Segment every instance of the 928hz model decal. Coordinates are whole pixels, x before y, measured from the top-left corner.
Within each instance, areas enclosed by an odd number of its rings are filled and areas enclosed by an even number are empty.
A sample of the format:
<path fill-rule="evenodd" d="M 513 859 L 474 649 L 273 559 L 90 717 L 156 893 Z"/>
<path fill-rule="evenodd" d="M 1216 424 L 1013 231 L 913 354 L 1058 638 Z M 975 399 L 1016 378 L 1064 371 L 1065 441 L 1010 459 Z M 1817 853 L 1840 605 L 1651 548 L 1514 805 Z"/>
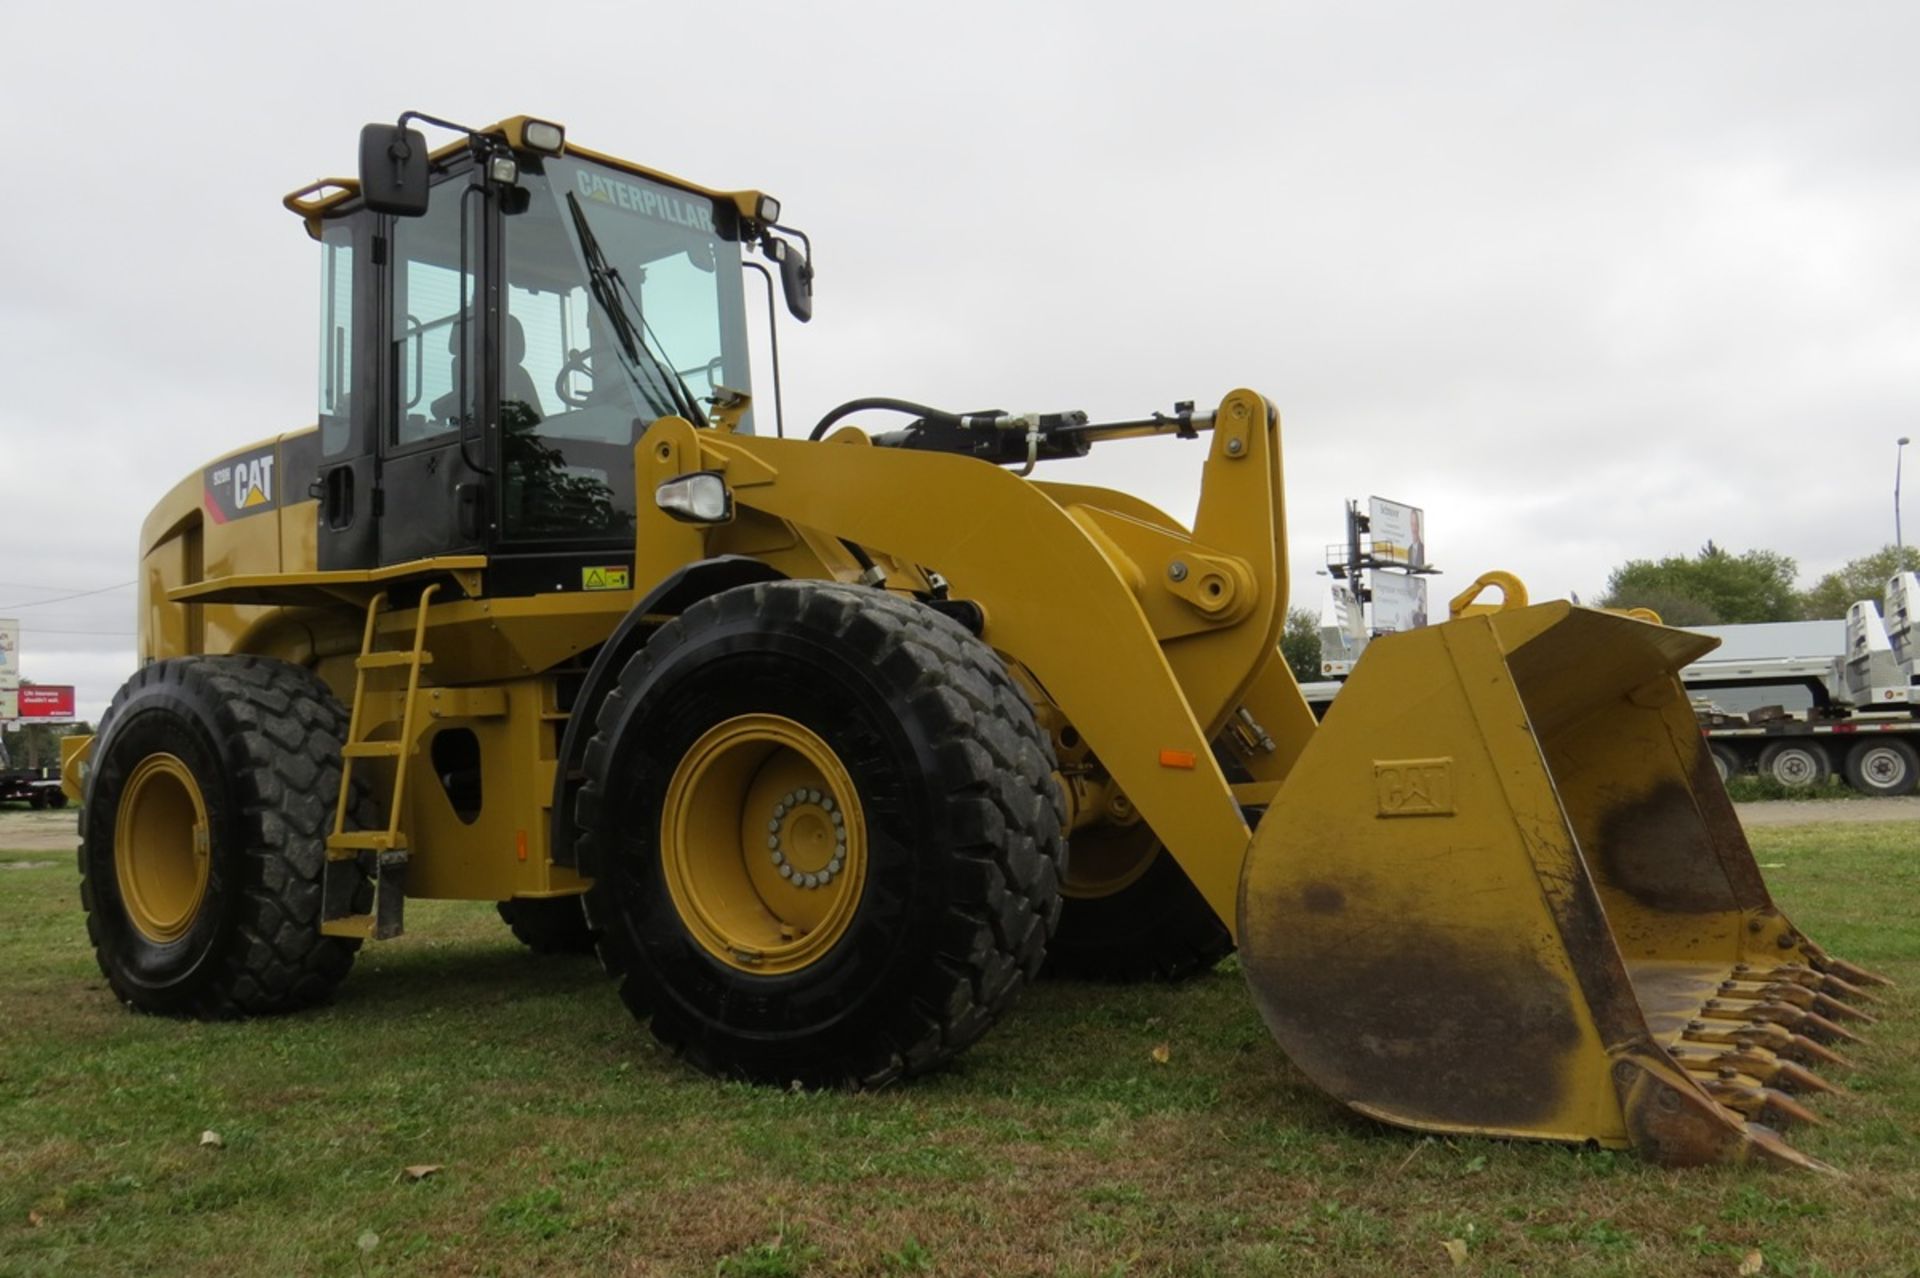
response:
<path fill-rule="evenodd" d="M 227 459 L 207 469 L 204 479 L 203 507 L 216 523 L 271 511 L 279 505 L 275 471 L 276 449 L 269 447 L 249 454 Z"/>

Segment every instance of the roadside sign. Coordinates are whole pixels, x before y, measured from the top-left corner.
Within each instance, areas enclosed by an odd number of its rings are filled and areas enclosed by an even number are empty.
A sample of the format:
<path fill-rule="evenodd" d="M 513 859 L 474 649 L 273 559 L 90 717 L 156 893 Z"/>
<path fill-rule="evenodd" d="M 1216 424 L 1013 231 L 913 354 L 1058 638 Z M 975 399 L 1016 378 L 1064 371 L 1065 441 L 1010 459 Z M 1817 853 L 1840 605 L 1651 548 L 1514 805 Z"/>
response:
<path fill-rule="evenodd" d="M 0 618 L 0 686 L 13 686 L 19 678 L 19 623 L 17 619 Z"/>
<path fill-rule="evenodd" d="M 1373 627 L 1376 632 L 1402 632 L 1426 626 L 1428 620 L 1427 581 L 1425 577 L 1386 571 L 1376 571 L 1372 576 L 1374 618 Z"/>
<path fill-rule="evenodd" d="M 70 685 L 36 685 L 20 686 L 17 691 L 17 717 L 30 720 L 69 720 L 75 717 L 75 688 Z M 0 717 L 8 717 L 0 707 Z"/>
<path fill-rule="evenodd" d="M 1426 567 L 1426 551 L 1424 539 L 1424 510 L 1372 495 L 1368 500 L 1368 517 L 1372 555 L 1378 563 L 1404 566 L 1418 570 Z"/>

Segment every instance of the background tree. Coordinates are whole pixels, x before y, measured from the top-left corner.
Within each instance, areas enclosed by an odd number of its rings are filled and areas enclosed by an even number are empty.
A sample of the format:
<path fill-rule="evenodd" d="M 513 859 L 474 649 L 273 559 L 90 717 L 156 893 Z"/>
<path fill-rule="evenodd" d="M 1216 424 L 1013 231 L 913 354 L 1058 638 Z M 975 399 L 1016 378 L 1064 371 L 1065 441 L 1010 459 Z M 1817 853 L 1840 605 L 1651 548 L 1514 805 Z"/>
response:
<path fill-rule="evenodd" d="M 1613 608 L 1648 607 L 1657 611 L 1667 623 L 1685 625 L 1787 621 L 1801 619 L 1803 602 L 1794 585 L 1798 567 L 1792 558 L 1767 550 L 1751 550 L 1735 555 L 1709 541 L 1696 555 L 1630 561 L 1612 572 L 1601 606 Z"/>
<path fill-rule="evenodd" d="M 1864 599 L 1880 600 L 1886 581 L 1899 567 L 1899 549 L 1889 543 L 1874 553 L 1851 560 L 1840 569 L 1822 576 L 1802 597 L 1804 616 L 1813 619 L 1842 619 L 1851 603 Z M 1920 556 L 1910 547 L 1907 552 L 1907 564 L 1911 567 L 1920 563 Z"/>
<path fill-rule="evenodd" d="M 1283 656 L 1297 681 L 1316 681 L 1322 678 L 1321 669 L 1322 652 L 1317 614 L 1305 609 L 1291 608 L 1288 612 L 1280 646 Z"/>

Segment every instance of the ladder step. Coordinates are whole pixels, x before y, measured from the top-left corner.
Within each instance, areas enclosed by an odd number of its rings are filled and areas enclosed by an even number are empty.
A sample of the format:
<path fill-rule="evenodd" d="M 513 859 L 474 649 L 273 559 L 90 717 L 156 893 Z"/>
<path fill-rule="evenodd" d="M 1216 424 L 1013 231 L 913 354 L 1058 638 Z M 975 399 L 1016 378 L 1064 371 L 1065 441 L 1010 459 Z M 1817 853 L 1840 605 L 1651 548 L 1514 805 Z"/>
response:
<path fill-rule="evenodd" d="M 404 851 L 404 838 L 391 837 L 384 831 L 354 831 L 330 836 L 326 845 L 329 853 L 363 851 L 390 852 L 396 850 Z"/>
<path fill-rule="evenodd" d="M 369 741 L 348 743 L 341 749 L 344 758 L 391 758 L 399 756 L 402 751 L 402 743 L 395 741 Z"/>
<path fill-rule="evenodd" d="M 378 651 L 362 654 L 356 661 L 356 668 L 360 670 L 409 666 L 414 661 L 414 654 L 410 651 Z M 432 664 L 432 654 L 424 651 L 419 654 L 420 665 Z"/>
<path fill-rule="evenodd" d="M 344 916 L 337 919 L 323 920 L 320 929 L 324 936 L 351 938 L 365 940 L 374 938 L 376 919 L 370 914 Z"/>

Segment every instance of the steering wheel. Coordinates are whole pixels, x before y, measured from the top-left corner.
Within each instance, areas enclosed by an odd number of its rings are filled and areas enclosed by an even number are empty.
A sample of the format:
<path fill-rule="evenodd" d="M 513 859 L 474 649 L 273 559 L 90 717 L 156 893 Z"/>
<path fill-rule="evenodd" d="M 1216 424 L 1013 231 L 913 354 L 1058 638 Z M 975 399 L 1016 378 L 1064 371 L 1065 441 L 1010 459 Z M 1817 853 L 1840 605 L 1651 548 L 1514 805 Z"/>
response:
<path fill-rule="evenodd" d="M 576 409 L 587 407 L 591 400 L 592 391 L 593 371 L 584 351 L 569 349 L 556 378 L 555 393 L 559 400 L 568 407 Z M 574 377 L 585 377 L 589 388 L 584 392 L 576 393 L 573 388 Z"/>

